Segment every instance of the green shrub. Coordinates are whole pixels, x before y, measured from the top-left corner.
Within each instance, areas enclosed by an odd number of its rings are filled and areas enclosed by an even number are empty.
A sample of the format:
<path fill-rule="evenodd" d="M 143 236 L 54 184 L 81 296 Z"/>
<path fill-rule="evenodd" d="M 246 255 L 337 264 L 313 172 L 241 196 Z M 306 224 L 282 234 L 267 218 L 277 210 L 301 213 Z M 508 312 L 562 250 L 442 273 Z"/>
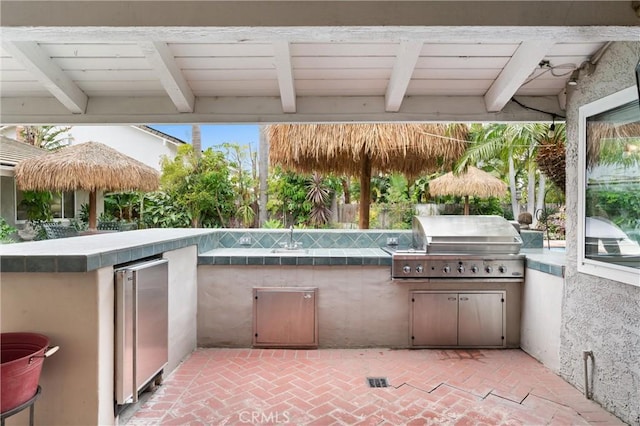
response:
<path fill-rule="evenodd" d="M 14 226 L 8 225 L 4 217 L 0 217 L 0 242 L 2 244 L 15 242 L 12 237 L 12 236 L 17 230 Z"/>

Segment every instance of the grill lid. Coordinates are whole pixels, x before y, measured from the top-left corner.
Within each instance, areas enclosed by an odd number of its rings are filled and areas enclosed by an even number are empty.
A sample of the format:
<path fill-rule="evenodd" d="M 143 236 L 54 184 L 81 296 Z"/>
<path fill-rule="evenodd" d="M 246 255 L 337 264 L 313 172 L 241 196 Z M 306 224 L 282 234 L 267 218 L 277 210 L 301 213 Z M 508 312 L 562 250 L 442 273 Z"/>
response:
<path fill-rule="evenodd" d="M 414 216 L 413 221 L 413 244 L 416 249 L 423 250 L 427 253 L 487 254 L 517 254 L 522 244 L 522 239 L 513 225 L 503 217 L 497 216 L 446 216 Z"/>

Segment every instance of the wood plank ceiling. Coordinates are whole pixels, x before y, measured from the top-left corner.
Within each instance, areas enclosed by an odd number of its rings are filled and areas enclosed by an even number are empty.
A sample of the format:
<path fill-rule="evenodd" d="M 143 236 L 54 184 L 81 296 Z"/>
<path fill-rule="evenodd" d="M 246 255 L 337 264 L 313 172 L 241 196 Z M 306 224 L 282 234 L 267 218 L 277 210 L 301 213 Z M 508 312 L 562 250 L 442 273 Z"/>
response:
<path fill-rule="evenodd" d="M 342 121 L 474 121 L 549 120 L 554 114 L 561 118 L 569 80 L 576 70 L 586 73 L 611 40 L 640 40 L 639 27 L 610 25 L 605 27 L 579 25 L 538 28 L 532 26 L 512 27 L 481 26 L 468 28 L 472 33 L 465 36 L 463 27 L 414 26 L 327 26 L 271 27 L 267 26 L 225 27 L 143 26 L 138 27 L 90 25 L 74 22 L 48 24 L 46 17 L 38 17 L 32 26 L 2 21 L 3 40 L 0 52 L 0 120 L 3 124 L 36 122 L 85 123 Z M 624 23 L 638 21 L 630 2 L 622 2 L 629 8 Z M 444 2 L 440 7 L 460 6 L 462 2 Z M 33 2 L 22 2 L 25 13 Z M 512 99 L 532 107 L 526 110 Z M 531 2 L 515 2 L 530 7 Z M 146 14 L 153 16 L 153 7 Z"/>

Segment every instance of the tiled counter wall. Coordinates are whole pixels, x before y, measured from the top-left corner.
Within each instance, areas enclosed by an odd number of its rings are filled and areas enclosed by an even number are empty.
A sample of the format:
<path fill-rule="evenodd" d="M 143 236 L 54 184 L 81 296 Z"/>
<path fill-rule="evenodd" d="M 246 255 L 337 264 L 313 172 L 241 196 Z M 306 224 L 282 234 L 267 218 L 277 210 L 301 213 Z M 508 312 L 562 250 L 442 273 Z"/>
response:
<path fill-rule="evenodd" d="M 412 234 L 410 230 L 345 230 L 323 229 L 314 230 L 300 229 L 293 229 L 293 241 L 299 244 L 305 249 L 328 248 L 380 248 L 388 245 L 387 238 L 397 238 L 398 247 L 410 247 L 412 243 Z M 290 230 L 286 229 L 226 229 L 216 232 L 216 241 L 213 248 L 277 248 L 289 242 Z"/>

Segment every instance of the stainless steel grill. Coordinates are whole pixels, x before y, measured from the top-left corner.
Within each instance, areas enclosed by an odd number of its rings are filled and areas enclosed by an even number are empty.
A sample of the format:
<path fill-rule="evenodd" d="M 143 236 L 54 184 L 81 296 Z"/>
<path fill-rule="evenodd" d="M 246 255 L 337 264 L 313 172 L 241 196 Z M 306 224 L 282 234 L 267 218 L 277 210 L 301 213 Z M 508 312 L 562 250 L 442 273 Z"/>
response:
<path fill-rule="evenodd" d="M 516 228 L 504 218 L 497 216 L 432 216 L 420 217 L 416 216 L 413 220 L 413 247 L 405 250 L 396 250 L 392 252 L 392 279 L 472 279 L 477 280 L 524 279 L 524 255 L 519 254 L 522 240 Z"/>

